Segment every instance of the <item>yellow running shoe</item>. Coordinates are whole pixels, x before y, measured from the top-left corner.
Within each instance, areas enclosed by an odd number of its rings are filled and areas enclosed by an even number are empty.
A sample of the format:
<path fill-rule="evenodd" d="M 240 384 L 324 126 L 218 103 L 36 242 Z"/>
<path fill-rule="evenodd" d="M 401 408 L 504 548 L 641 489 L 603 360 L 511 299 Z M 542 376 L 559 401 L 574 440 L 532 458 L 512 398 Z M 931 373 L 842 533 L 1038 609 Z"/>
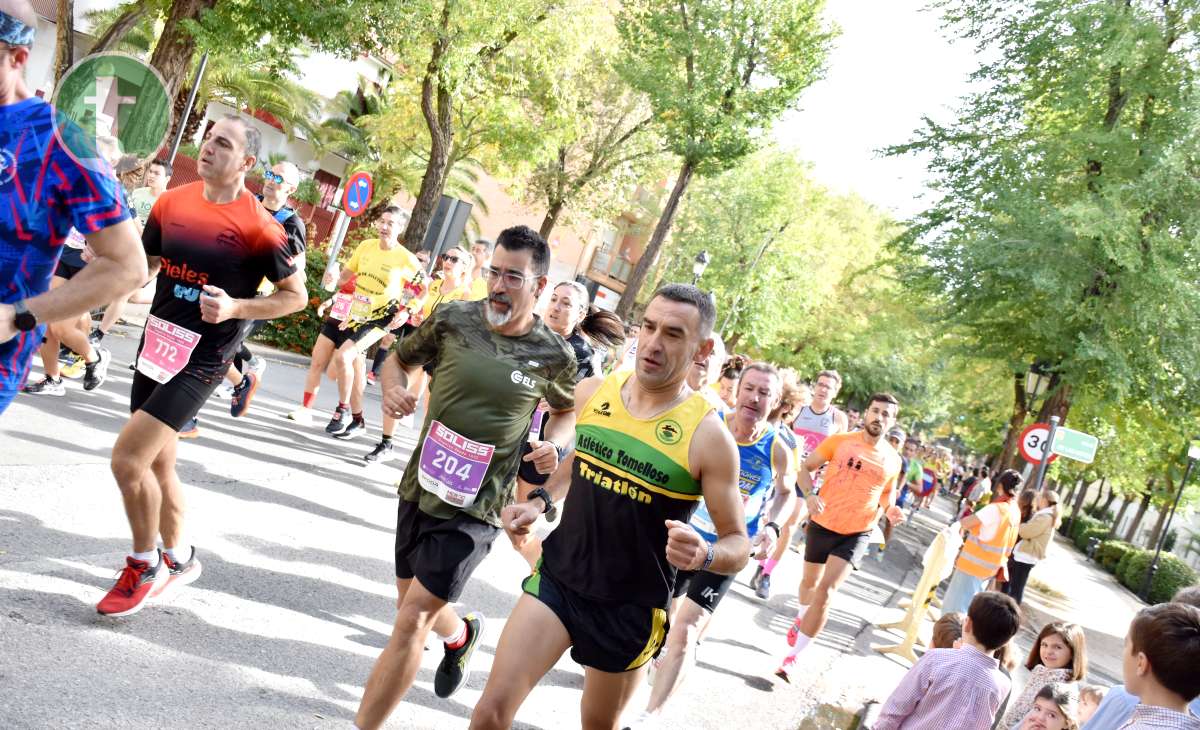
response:
<path fill-rule="evenodd" d="M 62 365 L 61 370 L 61 376 L 74 379 L 79 379 L 84 373 L 86 364 L 83 358 L 76 355 L 73 355 L 69 363 Z"/>

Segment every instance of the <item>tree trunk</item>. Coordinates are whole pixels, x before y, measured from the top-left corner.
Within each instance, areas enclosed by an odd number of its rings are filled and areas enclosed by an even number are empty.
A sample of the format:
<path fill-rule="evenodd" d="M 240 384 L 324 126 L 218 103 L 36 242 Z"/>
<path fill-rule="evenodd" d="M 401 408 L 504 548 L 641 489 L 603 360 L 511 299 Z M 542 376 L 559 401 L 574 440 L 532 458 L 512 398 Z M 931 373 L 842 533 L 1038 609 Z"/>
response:
<path fill-rule="evenodd" d="M 615 314 L 623 319 L 628 319 L 636 302 L 637 297 L 649 271 L 656 261 L 666 238 L 670 231 L 681 200 L 695 171 L 695 163 L 685 159 L 653 233 L 642 255 L 634 269 L 616 308 Z"/>
<path fill-rule="evenodd" d="M 1087 507 L 1087 512 L 1094 514 L 1099 503 L 1104 494 L 1105 489 L 1107 482 L 1106 477 L 1102 477 L 1100 483 L 1100 487 L 1096 495 L 1091 504 Z"/>
<path fill-rule="evenodd" d="M 115 50 L 119 44 L 125 37 L 142 19 L 146 12 L 144 0 L 140 0 L 131 4 L 118 16 L 99 38 L 91 50 L 89 56 Z"/>
<path fill-rule="evenodd" d="M 1077 480 L 1061 499 L 1061 504 L 1070 505 L 1078 487 L 1081 480 Z"/>
<path fill-rule="evenodd" d="M 73 63 L 74 57 L 74 27 L 73 23 L 74 11 L 74 0 L 57 0 L 56 19 L 56 45 L 54 63 L 54 81 L 56 89 L 61 80 Z"/>
<path fill-rule="evenodd" d="M 1124 538 L 1126 542 L 1133 543 L 1142 520 L 1150 504 L 1152 496 L 1153 482 L 1151 481 L 1143 490 L 1139 504 L 1133 520 L 1127 530 Z"/>
<path fill-rule="evenodd" d="M 1133 502 L 1127 497 L 1122 500 L 1122 504 L 1110 529 L 1108 536 L 1109 538 L 1113 538 L 1117 537 L 1117 533 L 1120 525 L 1126 514 L 1128 509 Z"/>
<path fill-rule="evenodd" d="M 1158 506 L 1158 515 L 1148 541 L 1147 548 L 1153 550 L 1158 543 L 1165 525 L 1167 516 L 1170 510 L 1170 505 L 1175 493 L 1173 481 L 1168 473 L 1166 477 L 1167 482 L 1166 499 L 1163 503 Z"/>
<path fill-rule="evenodd" d="M 1110 484 L 1108 496 L 1099 511 L 1103 514 L 1108 514 L 1110 511 L 1113 503 L 1116 499 L 1118 495 L 1115 487 Z"/>
<path fill-rule="evenodd" d="M 1078 490 L 1075 496 L 1072 509 L 1071 521 L 1073 522 L 1080 516 L 1083 511 L 1083 504 L 1086 499 L 1087 492 L 1090 486 L 1084 479 L 1081 479 Z"/>
<path fill-rule="evenodd" d="M 996 474 L 1006 469 L 1016 467 L 1016 461 L 1019 457 L 1018 453 L 1018 444 L 1020 435 L 1028 415 L 1028 405 L 1026 399 L 1023 374 L 1017 373 L 1014 377 L 1013 383 L 1014 391 L 1013 406 L 1010 418 L 1008 432 L 998 458 L 992 469 Z"/>
<path fill-rule="evenodd" d="M 450 94 L 441 82 L 442 64 L 450 45 L 449 32 L 451 8 L 447 1 L 443 7 L 440 31 L 433 44 L 430 58 L 422 84 L 421 111 L 430 133 L 430 151 L 424 175 L 406 228 L 402 239 L 403 245 L 411 251 L 418 251 L 423 243 L 443 192 L 449 168 L 453 137 L 452 111 Z"/>
<path fill-rule="evenodd" d="M 1072 389 L 1070 384 L 1059 381 L 1058 376 L 1054 375 L 1050 383 L 1051 393 L 1043 403 L 1037 418 L 1037 422 L 1048 423 L 1051 416 L 1058 416 L 1060 420 L 1060 426 L 1065 424 L 1071 404 Z"/>
<path fill-rule="evenodd" d="M 551 232 L 555 227 L 562 212 L 565 206 L 565 201 L 559 200 L 551 202 L 539 229 L 539 235 L 544 239 L 548 240 Z"/>
<path fill-rule="evenodd" d="M 166 95 L 172 99 L 186 83 L 195 49 L 195 40 L 186 27 L 186 22 L 198 19 L 202 13 L 215 6 L 217 0 L 174 0 L 169 11 L 162 31 L 149 63 L 160 73 L 166 86 Z M 173 121 L 168 139 L 172 138 L 182 120 L 177 115 Z"/>

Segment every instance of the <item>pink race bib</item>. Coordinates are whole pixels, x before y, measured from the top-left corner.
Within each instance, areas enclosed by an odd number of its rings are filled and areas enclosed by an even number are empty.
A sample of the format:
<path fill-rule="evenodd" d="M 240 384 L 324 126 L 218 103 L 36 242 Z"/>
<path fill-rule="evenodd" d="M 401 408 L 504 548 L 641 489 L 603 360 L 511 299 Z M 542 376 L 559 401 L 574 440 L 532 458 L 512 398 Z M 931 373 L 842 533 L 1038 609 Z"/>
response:
<path fill-rule="evenodd" d="M 446 503 L 462 508 L 468 507 L 475 501 L 494 452 L 494 446 L 468 439 L 436 420 L 432 420 L 422 446 L 418 472 L 418 482 L 426 490 L 436 495 Z"/>
<path fill-rule="evenodd" d="M 330 318 L 339 321 L 344 321 L 348 318 L 353 302 L 353 298 L 351 294 L 339 293 L 334 296 L 329 313 Z"/>
<path fill-rule="evenodd" d="M 147 318 L 144 334 L 144 343 L 137 362 L 138 371 L 160 383 L 167 383 L 187 365 L 194 350 L 202 335 L 152 315 Z"/>

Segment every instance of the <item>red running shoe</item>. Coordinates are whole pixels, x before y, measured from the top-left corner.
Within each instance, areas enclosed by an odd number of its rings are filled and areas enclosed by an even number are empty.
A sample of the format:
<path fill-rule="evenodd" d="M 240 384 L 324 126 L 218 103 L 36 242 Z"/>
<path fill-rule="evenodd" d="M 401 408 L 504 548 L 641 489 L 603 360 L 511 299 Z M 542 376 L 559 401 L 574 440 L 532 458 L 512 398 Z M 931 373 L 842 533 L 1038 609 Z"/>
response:
<path fill-rule="evenodd" d="M 193 582 L 201 575 L 202 565 L 196 556 L 196 552 L 193 545 L 188 560 L 180 563 L 175 563 L 165 551 L 162 555 L 169 573 L 163 592 L 176 589 L 187 585 Z"/>
<path fill-rule="evenodd" d="M 159 564 L 151 569 L 149 563 L 127 556 L 126 567 L 122 569 L 114 586 L 97 605 L 97 612 L 103 615 L 118 617 L 134 614 L 144 606 L 147 600 L 163 590 L 169 578 L 169 572 L 160 554 Z"/>

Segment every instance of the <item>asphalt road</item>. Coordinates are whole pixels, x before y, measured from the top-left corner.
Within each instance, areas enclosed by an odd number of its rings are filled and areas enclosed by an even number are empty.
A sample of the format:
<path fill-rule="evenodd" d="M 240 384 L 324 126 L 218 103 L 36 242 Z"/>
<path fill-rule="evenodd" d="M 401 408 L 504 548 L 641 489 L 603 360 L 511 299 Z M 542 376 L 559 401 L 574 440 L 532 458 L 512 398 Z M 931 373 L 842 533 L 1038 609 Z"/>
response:
<path fill-rule="evenodd" d="M 212 399 L 201 413 L 202 438 L 181 443 L 179 469 L 189 500 L 186 533 L 204 564 L 204 576 L 169 599 L 122 620 L 100 617 L 94 609 L 129 549 L 128 529 L 108 463 L 115 435 L 126 420 L 134 340 L 126 334 L 105 341 L 116 357 L 107 384 L 89 394 L 72 381 L 66 397 L 20 396 L 0 420 L 0 722 L 3 728 L 263 728 L 349 727 L 373 660 L 387 639 L 394 614 L 393 549 L 395 490 L 403 461 L 368 467 L 360 459 L 377 441 L 379 397 L 369 392 L 366 412 L 373 432 L 347 444 L 324 435 L 322 422 L 304 428 L 282 417 L 301 396 L 304 372 L 294 356 L 273 356 L 251 411 L 240 420 L 229 417 L 227 401 Z M 775 573 L 776 596 L 763 603 L 747 588 L 748 568 L 723 603 L 698 655 L 699 663 L 665 715 L 667 727 L 834 728 L 848 725 L 847 711 L 893 687 L 905 668 L 868 650 L 880 637 L 868 624 L 896 618 L 897 587 L 915 583 L 917 556 L 937 525 L 934 517 L 902 528 L 883 563 L 869 560 L 835 598 L 829 628 L 808 653 L 800 679 L 787 686 L 772 677 L 794 609 L 801 557 L 791 552 Z M 464 728 L 484 683 L 505 616 L 517 597 L 526 565 L 502 537 L 479 569 L 458 608 L 482 611 L 490 621 L 470 684 L 448 701 L 432 693 L 432 675 L 441 651 L 427 652 L 415 685 L 389 723 L 389 728 Z M 577 727 L 582 671 L 566 656 L 534 692 L 517 717 L 520 728 Z M 333 408 L 335 391 L 327 382 L 318 399 L 320 409 Z M 412 433 L 397 432 L 406 457 L 412 446 Z M 645 687 L 631 702 L 631 711 L 645 706 Z"/>

